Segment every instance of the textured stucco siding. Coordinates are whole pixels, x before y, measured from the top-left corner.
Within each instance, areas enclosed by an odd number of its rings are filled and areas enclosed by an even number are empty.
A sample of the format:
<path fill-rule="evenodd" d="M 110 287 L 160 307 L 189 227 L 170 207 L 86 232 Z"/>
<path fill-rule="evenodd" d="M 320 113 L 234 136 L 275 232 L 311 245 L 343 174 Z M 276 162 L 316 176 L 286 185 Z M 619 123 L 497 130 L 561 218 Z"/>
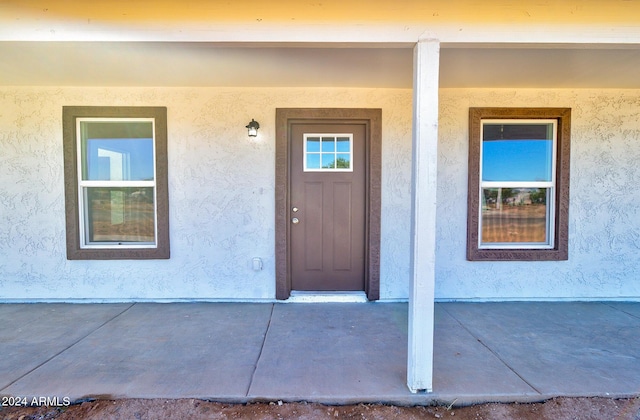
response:
<path fill-rule="evenodd" d="M 153 299 L 273 299 L 275 295 L 274 245 L 275 107 L 358 107 L 383 108 L 381 299 L 402 299 L 408 296 L 410 237 L 411 122 L 412 92 L 406 89 L 210 88 L 78 88 L 2 87 L 0 95 L 0 301 L 50 299 L 134 300 Z M 636 187 L 640 181 L 640 92 L 627 90 L 490 90 L 442 89 L 440 96 L 440 124 L 436 280 L 437 299 L 586 299 L 615 298 L 640 299 L 640 257 L 640 194 Z M 171 260 L 137 261 L 67 261 L 65 252 L 64 194 L 61 119 L 63 105 L 138 106 L 166 106 L 168 110 L 168 133 Z M 569 261 L 560 262 L 511 263 L 469 262 L 465 260 L 467 182 L 468 108 L 472 106 L 543 106 L 572 108 L 572 135 Z M 258 140 L 249 141 L 244 127 L 253 117 L 262 124 Z M 255 272 L 250 267 L 253 256 L 263 258 L 264 270 Z"/>

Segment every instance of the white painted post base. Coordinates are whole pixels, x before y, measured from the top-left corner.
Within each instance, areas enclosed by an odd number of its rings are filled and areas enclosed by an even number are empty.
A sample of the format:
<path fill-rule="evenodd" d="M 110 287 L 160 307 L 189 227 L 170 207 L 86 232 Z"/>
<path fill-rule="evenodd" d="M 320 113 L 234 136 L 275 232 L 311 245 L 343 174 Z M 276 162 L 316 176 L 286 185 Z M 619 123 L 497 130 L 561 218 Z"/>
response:
<path fill-rule="evenodd" d="M 420 40 L 414 50 L 414 95 L 412 201 L 412 212 L 411 227 L 412 233 L 411 274 L 409 302 L 408 349 L 407 384 L 410 391 L 416 393 L 421 391 L 432 392 L 433 372 L 435 249 L 437 169 L 438 116 L 439 60 L 440 43 L 436 40 Z"/>

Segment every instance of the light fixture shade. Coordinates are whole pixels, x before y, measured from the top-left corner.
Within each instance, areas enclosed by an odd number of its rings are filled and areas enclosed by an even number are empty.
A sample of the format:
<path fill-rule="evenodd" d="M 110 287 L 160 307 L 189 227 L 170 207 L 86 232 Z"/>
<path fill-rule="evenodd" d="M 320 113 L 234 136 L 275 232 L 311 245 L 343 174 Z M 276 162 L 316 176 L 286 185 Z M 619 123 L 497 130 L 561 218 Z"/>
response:
<path fill-rule="evenodd" d="M 251 121 L 246 127 L 248 130 L 248 136 L 251 137 L 256 137 L 260 126 L 259 123 L 252 119 Z"/>

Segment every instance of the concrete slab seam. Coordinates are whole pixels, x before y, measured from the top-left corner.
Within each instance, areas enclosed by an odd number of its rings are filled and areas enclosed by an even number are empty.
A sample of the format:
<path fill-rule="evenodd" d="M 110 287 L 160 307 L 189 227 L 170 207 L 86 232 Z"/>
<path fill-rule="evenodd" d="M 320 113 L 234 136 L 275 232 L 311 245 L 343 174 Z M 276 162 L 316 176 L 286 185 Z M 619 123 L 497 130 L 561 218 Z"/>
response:
<path fill-rule="evenodd" d="M 495 351 L 486 344 L 481 338 L 477 336 L 453 314 L 449 311 L 443 305 L 442 309 L 448 314 L 466 331 L 473 337 L 492 354 L 511 371 L 527 385 L 537 393 L 543 396 L 543 393 L 534 386 L 521 375 L 513 368 Z"/>
<path fill-rule="evenodd" d="M 623 313 L 636 319 L 640 319 L 638 316 L 632 313 L 626 311 L 622 309 L 605 302 L 602 302 L 602 304 L 609 307 L 610 308 Z"/>
<path fill-rule="evenodd" d="M 122 315 L 133 307 L 136 303 L 132 303 L 132 304 L 119 313 L 115 315 L 101 324 L 97 327 L 81 337 L 66 347 L 50 357 L 45 360 L 33 368 L 21 375 L 1 389 L 0 388 L 0 392 L 4 391 L 23 378 L 27 376 L 49 362 L 68 350 L 82 341 L 106 325 Z"/>
<path fill-rule="evenodd" d="M 271 303 L 271 309 L 269 317 L 261 345 L 254 367 L 245 395 L 245 397 L 248 397 L 254 380 L 258 365 L 261 359 L 267 338 L 270 328 L 273 315 L 274 309 L 275 304 Z"/>

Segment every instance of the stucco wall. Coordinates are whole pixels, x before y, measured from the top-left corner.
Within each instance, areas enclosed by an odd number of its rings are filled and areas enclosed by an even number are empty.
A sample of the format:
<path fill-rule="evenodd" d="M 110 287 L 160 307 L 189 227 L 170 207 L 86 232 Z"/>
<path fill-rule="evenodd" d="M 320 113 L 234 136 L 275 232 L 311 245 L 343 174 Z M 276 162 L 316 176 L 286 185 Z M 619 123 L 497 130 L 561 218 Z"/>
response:
<path fill-rule="evenodd" d="M 409 218 L 411 127 L 411 92 L 406 90 L 341 89 L 95 88 L 0 88 L 0 300 L 19 299 L 235 299 L 273 299 L 275 295 L 274 242 L 275 108 L 280 107 L 367 107 L 383 109 L 383 203 L 381 293 L 382 298 L 406 298 L 408 287 Z M 65 248 L 64 196 L 61 116 L 63 105 L 141 106 L 145 105 L 168 106 L 168 137 L 171 259 L 150 261 L 67 261 Z M 261 123 L 258 140 L 250 141 L 244 127 L 252 117 Z M 264 270 L 255 272 L 250 267 L 253 256 L 263 258 Z"/>
<path fill-rule="evenodd" d="M 0 90 L 0 301 L 40 299 L 272 299 L 274 295 L 274 120 L 276 107 L 370 107 L 383 109 L 383 148 L 381 296 L 384 300 L 408 297 L 411 135 L 411 91 L 387 89 L 93 88 L 4 88 Z M 440 126 L 436 282 L 436 296 L 440 299 L 495 299 L 640 298 L 640 257 L 640 206 L 636 187 L 640 180 L 640 91 L 551 90 L 482 90 L 442 89 L 440 97 Z M 142 106 L 168 106 L 171 260 L 148 261 L 66 261 L 65 238 L 61 115 L 63 105 Z M 510 263 L 466 262 L 467 115 L 469 106 L 537 106 L 572 107 L 572 137 L 569 260 L 564 262 Z M 244 127 L 252 117 L 262 124 L 258 140 L 249 142 Z M 264 270 L 257 272 L 251 270 L 251 257 L 263 258 Z"/>

